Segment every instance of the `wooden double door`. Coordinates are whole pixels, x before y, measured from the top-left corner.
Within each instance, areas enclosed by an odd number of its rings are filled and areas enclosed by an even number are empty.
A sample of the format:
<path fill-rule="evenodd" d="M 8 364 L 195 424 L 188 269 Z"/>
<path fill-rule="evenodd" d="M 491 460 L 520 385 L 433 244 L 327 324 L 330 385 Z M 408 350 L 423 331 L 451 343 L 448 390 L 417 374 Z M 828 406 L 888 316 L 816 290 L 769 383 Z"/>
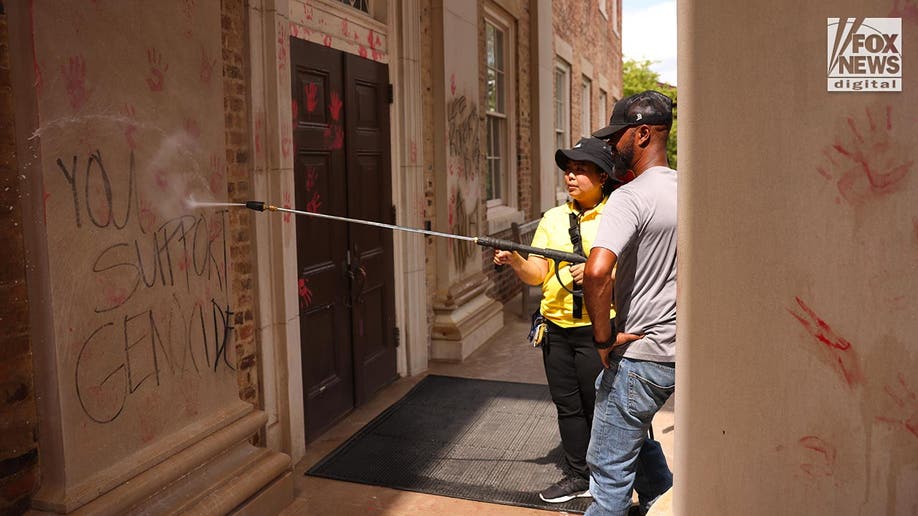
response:
<path fill-rule="evenodd" d="M 299 301 L 306 440 L 312 440 L 397 377 L 396 360 L 397 335 L 394 312 L 392 234 L 388 229 L 302 216 L 296 222 Z M 386 65 L 291 37 L 291 60 L 294 121 L 293 138 L 296 210 L 374 221 L 394 224 L 394 208 L 392 204 L 389 125 L 390 92 Z"/>

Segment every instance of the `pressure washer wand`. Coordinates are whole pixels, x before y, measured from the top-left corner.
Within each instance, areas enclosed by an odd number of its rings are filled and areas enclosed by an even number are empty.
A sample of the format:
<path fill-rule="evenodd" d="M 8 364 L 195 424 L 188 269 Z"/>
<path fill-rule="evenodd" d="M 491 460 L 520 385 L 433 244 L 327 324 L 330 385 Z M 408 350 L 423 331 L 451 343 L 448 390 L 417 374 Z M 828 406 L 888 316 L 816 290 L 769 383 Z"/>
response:
<path fill-rule="evenodd" d="M 413 233 L 473 242 L 481 246 L 496 249 L 529 253 L 559 262 L 565 262 L 573 264 L 584 263 L 586 258 L 577 254 L 553 249 L 539 248 L 517 243 L 511 241 L 482 236 L 478 237 L 471 237 L 389 224 L 377 222 L 292 209 L 274 206 L 261 201 L 247 201 L 244 206 L 255 211 L 273 211 L 360 224 Z"/>

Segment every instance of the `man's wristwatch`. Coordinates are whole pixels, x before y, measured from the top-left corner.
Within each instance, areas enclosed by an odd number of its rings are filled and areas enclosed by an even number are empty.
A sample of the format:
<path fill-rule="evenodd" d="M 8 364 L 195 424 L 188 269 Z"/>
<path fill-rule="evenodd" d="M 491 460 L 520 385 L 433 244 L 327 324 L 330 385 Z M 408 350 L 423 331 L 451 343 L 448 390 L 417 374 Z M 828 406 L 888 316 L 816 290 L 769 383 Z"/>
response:
<path fill-rule="evenodd" d="M 614 332 L 611 336 L 607 341 L 603 342 L 597 341 L 593 336 L 593 341 L 595 348 L 600 349 L 607 349 L 613 346 L 614 342 L 615 344 L 616 336 Z"/>

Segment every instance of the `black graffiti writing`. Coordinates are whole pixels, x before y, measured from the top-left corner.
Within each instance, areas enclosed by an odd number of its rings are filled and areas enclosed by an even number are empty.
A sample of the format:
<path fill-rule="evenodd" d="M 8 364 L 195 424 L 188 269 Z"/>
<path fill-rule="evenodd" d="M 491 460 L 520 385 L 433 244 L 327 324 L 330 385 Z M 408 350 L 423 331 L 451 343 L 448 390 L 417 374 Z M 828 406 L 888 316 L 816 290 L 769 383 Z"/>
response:
<path fill-rule="evenodd" d="M 83 412 L 93 421 L 103 424 L 113 422 L 122 414 L 131 397 L 146 385 L 159 385 L 171 379 L 181 379 L 187 374 L 201 375 L 206 372 L 217 373 L 222 365 L 230 371 L 236 370 L 228 357 L 225 343 L 227 314 L 213 298 L 206 306 L 196 302 L 190 307 L 183 307 L 178 297 L 173 296 L 173 301 L 164 312 L 150 308 L 105 322 L 96 328 L 82 344 L 77 359 L 74 378 L 76 394 Z M 208 365 L 213 363 L 213 367 L 201 367 L 199 363 Z"/>
<path fill-rule="evenodd" d="M 83 189 L 83 200 L 81 209 L 78 168 L 78 157 L 74 155 L 69 170 L 61 158 L 57 159 L 57 164 L 67 183 L 70 188 L 74 211 L 74 219 L 77 229 L 82 227 L 81 213 L 84 208 L 89 219 L 95 227 L 104 228 L 111 226 L 119 230 L 125 228 L 130 220 L 132 211 L 139 222 L 139 205 L 138 196 L 135 191 L 135 160 L 133 150 L 130 155 L 127 179 L 127 199 L 123 206 L 123 220 L 118 221 L 111 177 L 104 164 L 101 151 L 97 150 L 88 156 L 82 177 Z M 147 232 L 142 224 L 138 224 L 142 232 Z"/>
<path fill-rule="evenodd" d="M 147 236 L 113 244 L 102 249 L 93 262 L 92 270 L 101 284 L 107 285 L 114 293 L 103 294 L 102 304 L 95 307 L 95 313 L 107 312 L 126 304 L 139 290 L 141 285 L 147 288 L 162 287 L 176 287 L 176 276 L 183 277 L 185 290 L 190 292 L 193 278 L 217 279 L 219 290 L 224 290 L 227 271 L 224 263 L 226 240 L 226 210 L 195 215 L 183 215 L 167 221 Z"/>

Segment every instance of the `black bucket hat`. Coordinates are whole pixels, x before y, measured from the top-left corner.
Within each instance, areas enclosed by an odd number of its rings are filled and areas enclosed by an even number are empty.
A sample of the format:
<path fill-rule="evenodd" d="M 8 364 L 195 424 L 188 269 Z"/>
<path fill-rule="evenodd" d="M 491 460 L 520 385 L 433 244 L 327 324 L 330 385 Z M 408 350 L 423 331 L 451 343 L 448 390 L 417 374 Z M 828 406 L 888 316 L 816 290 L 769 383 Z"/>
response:
<path fill-rule="evenodd" d="M 610 119 L 609 125 L 593 133 L 592 136 L 605 140 L 621 130 L 631 126 L 645 125 L 671 125 L 673 120 L 672 107 L 672 99 L 658 91 L 648 90 L 622 99 L 615 103 Z"/>
<path fill-rule="evenodd" d="M 586 137 L 581 139 L 570 149 L 557 149 L 555 156 L 556 163 L 561 170 L 565 170 L 569 161 L 585 161 L 595 164 L 601 172 L 605 172 L 611 177 L 614 164 L 612 160 L 611 149 L 605 142 L 597 138 L 590 137 Z"/>

